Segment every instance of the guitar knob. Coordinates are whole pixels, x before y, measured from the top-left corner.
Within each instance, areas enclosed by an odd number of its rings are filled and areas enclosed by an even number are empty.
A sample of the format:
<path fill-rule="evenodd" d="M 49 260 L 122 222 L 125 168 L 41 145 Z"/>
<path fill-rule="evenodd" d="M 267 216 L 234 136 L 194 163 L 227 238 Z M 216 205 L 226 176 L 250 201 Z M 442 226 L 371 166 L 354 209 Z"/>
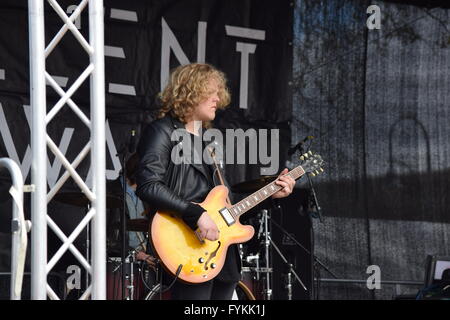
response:
<path fill-rule="evenodd" d="M 199 263 L 204 263 L 205 259 L 204 261 L 204 258 L 200 257 L 202 258 L 199 258 L 198 262 L 199 260 Z"/>
<path fill-rule="evenodd" d="M 214 263 L 212 263 L 211 266 L 212 269 L 215 269 L 217 265 Z"/>

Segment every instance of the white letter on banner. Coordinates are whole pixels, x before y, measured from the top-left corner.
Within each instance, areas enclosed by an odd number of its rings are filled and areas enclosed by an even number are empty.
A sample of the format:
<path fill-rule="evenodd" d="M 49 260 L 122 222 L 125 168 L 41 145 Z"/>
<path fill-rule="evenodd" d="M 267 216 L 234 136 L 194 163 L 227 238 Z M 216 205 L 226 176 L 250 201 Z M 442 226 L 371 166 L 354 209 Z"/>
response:
<path fill-rule="evenodd" d="M 369 267 L 368 265 L 366 272 L 367 274 L 371 274 L 368 278 L 366 282 L 367 288 L 370 290 L 377 289 L 381 289 L 381 271 L 379 266 L 377 265 L 370 265 Z M 373 274 L 370 273 L 374 272 L 373 273 Z"/>
<path fill-rule="evenodd" d="M 0 102 L 0 132 L 3 139 L 8 156 L 10 158 L 14 161 L 20 166 L 22 175 L 25 181 L 31 168 L 31 149 L 29 145 L 27 145 L 24 156 L 22 161 L 20 161 L 16 148 L 14 144 L 10 130 L 3 110 L 2 104 Z"/>
<path fill-rule="evenodd" d="M 375 5 L 370 5 L 367 9 L 366 13 L 371 14 L 367 20 L 366 24 L 369 30 L 377 29 L 381 29 L 381 11 L 379 6 Z"/>
<path fill-rule="evenodd" d="M 248 105 L 248 86 L 249 64 L 249 54 L 253 54 L 256 49 L 256 44 L 249 43 L 237 42 L 236 47 L 236 51 L 241 53 L 241 59 L 240 92 L 239 107 L 243 109 L 247 109 Z M 246 28 L 225 25 L 226 35 L 232 36 L 250 39 L 259 40 L 265 40 L 265 31 L 261 30 Z"/>
<path fill-rule="evenodd" d="M 167 23 L 163 17 L 162 19 L 162 34 L 161 57 L 161 69 L 160 80 L 161 90 L 163 90 L 167 83 L 169 77 L 170 65 L 170 53 L 172 49 L 175 55 L 175 56 L 180 64 L 183 65 L 189 64 L 190 62 L 180 45 L 174 34 Z M 197 58 L 198 62 L 205 62 L 206 42 L 206 34 L 207 22 L 198 21 L 198 35 Z"/>

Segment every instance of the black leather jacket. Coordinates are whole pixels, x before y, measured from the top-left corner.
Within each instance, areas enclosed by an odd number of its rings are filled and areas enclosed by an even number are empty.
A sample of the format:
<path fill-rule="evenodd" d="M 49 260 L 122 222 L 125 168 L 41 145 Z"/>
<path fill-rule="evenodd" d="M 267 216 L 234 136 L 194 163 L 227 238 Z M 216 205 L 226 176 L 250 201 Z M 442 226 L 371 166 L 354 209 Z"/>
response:
<path fill-rule="evenodd" d="M 182 163 L 174 163 L 171 159 L 172 149 L 180 142 L 171 140 L 173 131 L 177 129 L 184 129 L 184 124 L 170 116 L 153 121 L 142 133 L 138 147 L 140 162 L 136 176 L 137 188 L 136 192 L 140 199 L 147 203 L 151 208 L 150 213 L 160 210 L 177 214 L 194 230 L 197 229 L 197 221 L 205 210 L 200 206 L 191 202 L 202 202 L 214 185 L 211 181 L 215 181 L 211 177 L 213 170 L 209 171 L 204 165 L 186 162 Z M 238 281 L 240 277 L 240 259 L 236 245 L 229 248 L 224 268 L 217 278 L 227 281 Z M 185 157 L 192 157 L 192 155 L 181 155 Z"/>
<path fill-rule="evenodd" d="M 180 142 L 171 140 L 172 132 L 177 129 L 184 129 L 184 125 L 179 121 L 168 116 L 166 117 L 156 120 L 149 124 L 142 134 L 139 142 L 138 151 L 140 162 L 136 177 L 137 185 L 136 193 L 141 199 L 149 204 L 152 209 L 157 209 L 181 215 L 183 219 L 192 229 L 196 229 L 196 223 L 201 214 L 205 211 L 198 205 L 191 202 L 202 202 L 211 188 L 204 166 L 202 164 L 186 163 L 177 164 L 170 160 L 173 147 Z"/>

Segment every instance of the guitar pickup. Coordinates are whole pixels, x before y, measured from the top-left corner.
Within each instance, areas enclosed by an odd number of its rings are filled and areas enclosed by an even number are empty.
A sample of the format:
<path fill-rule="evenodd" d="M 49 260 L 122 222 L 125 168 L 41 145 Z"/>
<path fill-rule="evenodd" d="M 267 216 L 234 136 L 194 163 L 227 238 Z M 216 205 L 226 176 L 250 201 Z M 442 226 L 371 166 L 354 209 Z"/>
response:
<path fill-rule="evenodd" d="M 228 209 L 229 208 L 225 208 L 227 207 L 220 209 L 219 212 L 224 220 L 227 224 L 229 226 L 230 226 L 235 223 L 235 219 L 234 218 Z"/>

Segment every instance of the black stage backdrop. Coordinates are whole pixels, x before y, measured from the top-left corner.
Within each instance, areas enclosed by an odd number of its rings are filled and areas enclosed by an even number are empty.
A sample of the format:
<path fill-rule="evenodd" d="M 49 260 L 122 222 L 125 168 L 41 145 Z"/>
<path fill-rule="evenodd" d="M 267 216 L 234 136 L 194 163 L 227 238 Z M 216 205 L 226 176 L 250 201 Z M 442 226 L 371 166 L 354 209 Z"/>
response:
<path fill-rule="evenodd" d="M 450 255 L 449 204 L 449 138 L 450 33 L 448 1 L 395 1 L 400 3 L 377 1 L 297 1 L 294 17 L 294 91 L 292 141 L 298 141 L 308 135 L 316 136 L 312 148 L 322 154 L 327 162 L 326 173 L 316 179 L 317 192 L 323 208 L 324 224 L 314 220 L 315 248 L 318 258 L 341 279 L 356 279 L 365 280 L 370 276 L 366 272 L 368 265 L 379 265 L 382 280 L 404 280 L 423 281 L 425 274 L 425 259 L 428 254 Z M 368 290 L 366 284 L 322 283 L 319 289 L 319 297 L 325 299 L 390 299 L 399 295 L 415 295 L 420 286 L 382 284 L 380 290 Z M 369 16 L 365 10 L 372 4 L 379 6 L 381 14 L 381 30 L 368 30 L 365 23 Z M 320 277 L 334 278 L 323 268 L 319 267 Z"/>
<path fill-rule="evenodd" d="M 280 129 L 282 158 L 290 143 L 290 129 L 288 123 L 292 113 L 292 21 L 294 7 L 290 1 L 224 1 L 198 0 L 130 1 L 106 0 L 105 5 L 105 36 L 107 180 L 115 180 L 122 169 L 117 152 L 128 147 L 131 131 L 136 130 L 139 135 L 144 125 L 152 121 L 158 106 L 157 95 L 167 78 L 170 69 L 189 62 L 208 62 L 226 73 L 232 95 L 232 104 L 217 116 L 215 126 L 220 129 L 231 128 Z M 6 0 L 0 2 L 0 156 L 13 158 L 20 165 L 27 184 L 30 182 L 31 151 L 30 147 L 29 66 L 27 1 Z M 46 69 L 66 92 L 90 62 L 87 54 L 69 30 L 46 60 Z M 73 161 L 89 139 L 89 131 L 67 105 L 46 127 L 50 136 L 62 150 L 69 161 Z M 83 217 L 83 209 L 53 201 L 49 205 L 49 213 L 65 232 L 70 232 L 73 225 Z M 261 163 L 251 166 L 230 166 L 228 178 L 231 185 L 259 176 Z M 64 23 L 45 1 L 46 45 L 55 36 Z M 71 99 L 89 116 L 89 85 L 86 81 Z M 50 189 L 65 170 L 49 151 L 48 184 Z M 11 204 L 7 191 L 10 184 L 8 174 L 2 172 L 2 212 L 10 212 Z M 88 17 L 87 7 L 75 22 L 79 31 L 88 39 Z M 47 84 L 47 110 L 51 109 L 60 96 Z M 72 12 L 79 1 L 58 1 L 65 12 Z M 83 177 L 89 177 L 89 161 L 84 160 L 76 170 Z M 9 216 L 2 214 L 2 232 L 9 231 Z M 79 189 L 71 179 L 63 186 L 63 191 Z M 60 242 L 49 230 L 49 246 L 55 246 Z M 85 241 L 81 235 L 74 243 L 82 249 Z M 26 195 L 26 213 L 29 217 L 29 195 Z M 59 267 L 63 268 L 74 261 L 65 261 Z M 7 270 L 8 259 L 2 259 Z"/>

